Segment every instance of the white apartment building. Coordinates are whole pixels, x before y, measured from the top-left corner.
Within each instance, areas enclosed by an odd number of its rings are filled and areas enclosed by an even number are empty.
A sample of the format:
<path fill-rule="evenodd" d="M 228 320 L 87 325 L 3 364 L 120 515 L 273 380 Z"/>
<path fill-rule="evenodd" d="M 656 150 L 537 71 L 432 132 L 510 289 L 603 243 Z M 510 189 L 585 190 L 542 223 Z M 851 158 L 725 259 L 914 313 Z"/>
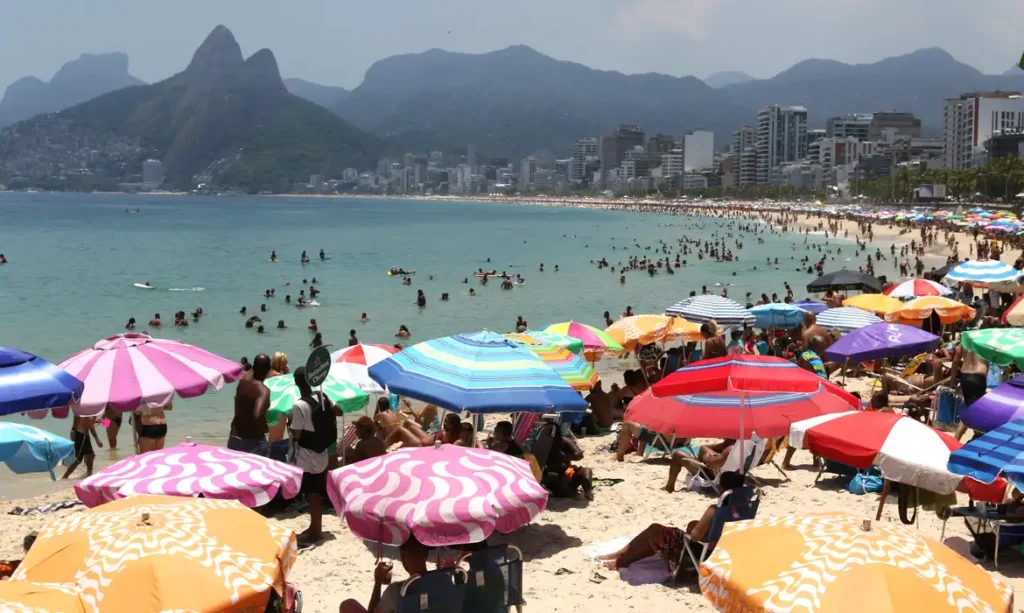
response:
<path fill-rule="evenodd" d="M 661 173 L 664 178 L 682 175 L 684 171 L 684 158 L 683 151 L 678 148 L 668 153 L 661 154 Z"/>
<path fill-rule="evenodd" d="M 761 109 L 758 114 L 756 154 L 756 184 L 766 185 L 771 183 L 774 170 L 783 164 L 800 161 L 806 156 L 807 138 L 807 109 L 799 106 L 784 107 L 777 105 L 770 105 Z"/>
<path fill-rule="evenodd" d="M 589 158 L 599 158 L 599 143 L 597 138 L 589 137 L 579 139 L 574 143 L 572 157 L 578 160 L 586 160 Z"/>
<path fill-rule="evenodd" d="M 520 167 L 520 186 L 525 188 L 531 186 L 535 181 L 537 173 L 537 164 L 536 159 L 531 156 L 522 160 Z"/>
<path fill-rule="evenodd" d="M 683 140 L 684 167 L 686 171 L 691 171 L 708 169 L 713 166 L 714 152 L 714 133 L 701 130 L 685 134 Z"/>
<path fill-rule="evenodd" d="M 745 126 L 733 132 L 732 152 L 737 157 L 737 184 L 741 186 L 754 185 L 756 181 L 756 168 L 757 154 L 756 150 L 757 128 L 753 126 Z"/>
<path fill-rule="evenodd" d="M 943 147 L 943 160 L 945 168 L 956 170 L 970 169 L 983 163 L 985 151 L 984 145 L 995 133 L 1024 129 L 1024 99 L 1019 92 L 976 92 L 962 95 L 958 98 L 946 99 L 944 114 Z"/>
<path fill-rule="evenodd" d="M 862 140 L 867 140 L 872 120 L 872 114 L 851 114 L 846 116 L 829 118 L 826 123 L 825 137 L 842 138 L 853 137 Z"/>
<path fill-rule="evenodd" d="M 817 159 L 807 156 L 812 162 L 816 162 L 824 168 L 854 164 L 862 157 L 874 154 L 878 148 L 878 143 L 871 141 L 862 141 L 853 137 L 839 138 L 827 137 L 817 140 L 817 148 L 818 154 Z"/>

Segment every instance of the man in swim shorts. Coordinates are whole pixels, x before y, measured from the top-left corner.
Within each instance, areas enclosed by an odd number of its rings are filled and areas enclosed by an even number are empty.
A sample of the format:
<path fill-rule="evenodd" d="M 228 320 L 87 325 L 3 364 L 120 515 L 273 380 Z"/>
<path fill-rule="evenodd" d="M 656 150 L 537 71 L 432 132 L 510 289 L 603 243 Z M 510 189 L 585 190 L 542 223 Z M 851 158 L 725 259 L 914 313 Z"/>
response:
<path fill-rule="evenodd" d="M 269 407 L 269 390 L 264 382 L 270 371 L 270 357 L 265 354 L 259 354 L 254 358 L 251 369 L 239 380 L 234 401 L 234 416 L 227 445 L 229 449 L 268 456 L 269 450 L 267 439 L 269 428 L 266 421 L 266 412 Z"/>

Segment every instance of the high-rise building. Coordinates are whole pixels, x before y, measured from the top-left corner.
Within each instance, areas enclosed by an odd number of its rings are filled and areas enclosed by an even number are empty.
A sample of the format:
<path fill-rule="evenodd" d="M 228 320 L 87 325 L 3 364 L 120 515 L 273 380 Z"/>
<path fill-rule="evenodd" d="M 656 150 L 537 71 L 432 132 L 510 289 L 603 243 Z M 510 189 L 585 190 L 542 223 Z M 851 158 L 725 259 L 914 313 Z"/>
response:
<path fill-rule="evenodd" d="M 537 164 L 536 159 L 531 156 L 523 159 L 520 165 L 520 186 L 523 188 L 529 188 L 534 183 L 537 171 Z"/>
<path fill-rule="evenodd" d="M 579 160 L 586 160 L 591 157 L 596 158 L 600 156 L 598 139 L 591 137 L 579 138 L 574 144 L 572 158 Z"/>
<path fill-rule="evenodd" d="M 611 169 L 620 167 L 625 158 L 626 152 L 638 146 L 643 148 L 645 143 L 645 137 L 642 127 L 638 125 L 622 124 L 615 133 L 601 135 L 600 165 L 602 176 L 602 181 L 606 180 Z"/>
<path fill-rule="evenodd" d="M 982 165 L 985 156 L 985 144 L 994 134 L 1024 129 L 1024 99 L 1019 92 L 997 92 L 966 93 L 957 98 L 947 99 L 944 112 L 944 166 L 949 169 L 963 170 Z"/>
<path fill-rule="evenodd" d="M 758 114 L 756 180 L 756 184 L 765 185 L 771 183 L 774 170 L 783 164 L 796 162 L 806 157 L 807 137 L 807 108 L 796 106 L 783 107 L 778 105 L 770 105 L 761 109 Z"/>
<path fill-rule="evenodd" d="M 892 142 L 898 138 L 919 138 L 921 134 L 921 120 L 910 113 L 890 111 L 891 112 L 876 112 L 871 117 L 870 127 L 866 138 L 861 136 L 861 140 Z"/>
<path fill-rule="evenodd" d="M 702 130 L 689 133 L 684 136 L 683 150 L 684 156 L 684 167 L 686 171 L 694 171 L 708 169 L 713 166 L 714 152 L 714 133 Z"/>
<path fill-rule="evenodd" d="M 152 159 L 148 159 L 143 162 L 142 167 L 142 177 L 143 189 L 158 189 L 163 181 L 164 174 L 162 161 Z"/>
<path fill-rule="evenodd" d="M 737 157 L 737 185 L 742 186 L 752 185 L 756 183 L 756 148 L 757 128 L 753 126 L 745 126 L 733 132 L 732 152 Z"/>
<path fill-rule="evenodd" d="M 474 173 L 476 170 L 476 148 L 474 144 L 468 144 L 467 148 L 466 163 Z"/>
<path fill-rule="evenodd" d="M 432 163 L 439 164 L 443 162 L 444 156 L 443 152 L 439 151 L 430 151 L 430 162 Z"/>
<path fill-rule="evenodd" d="M 666 178 L 682 175 L 684 171 L 684 155 L 682 149 L 675 149 L 667 153 L 661 154 L 662 174 L 662 178 Z"/>
<path fill-rule="evenodd" d="M 843 138 L 852 137 L 863 140 L 868 139 L 872 120 L 872 114 L 851 114 L 841 117 L 833 117 L 826 120 L 825 136 L 831 138 Z"/>
<path fill-rule="evenodd" d="M 647 140 L 647 153 L 666 153 L 676 148 L 676 141 L 674 136 L 659 133 Z"/>
<path fill-rule="evenodd" d="M 859 161 L 861 157 L 872 155 L 876 152 L 877 143 L 870 141 L 862 141 L 853 137 L 840 138 L 826 137 L 818 141 L 819 155 L 817 159 L 811 159 L 811 162 L 815 162 L 824 168 L 850 165 Z"/>

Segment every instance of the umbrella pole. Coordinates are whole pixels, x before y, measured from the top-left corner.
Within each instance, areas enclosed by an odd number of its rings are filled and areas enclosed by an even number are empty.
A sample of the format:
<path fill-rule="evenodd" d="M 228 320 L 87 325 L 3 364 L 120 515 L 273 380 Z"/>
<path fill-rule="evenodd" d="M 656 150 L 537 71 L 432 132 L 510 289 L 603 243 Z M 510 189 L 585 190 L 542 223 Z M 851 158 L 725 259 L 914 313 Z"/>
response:
<path fill-rule="evenodd" d="M 741 394 L 740 411 L 740 436 L 739 441 L 741 465 L 741 473 L 745 475 L 746 460 L 744 452 L 744 440 L 745 436 L 744 423 L 744 400 L 746 400 L 746 396 Z"/>
<path fill-rule="evenodd" d="M 879 503 L 876 514 L 876 521 L 879 521 L 881 518 L 885 503 L 889 492 L 890 486 L 890 481 L 886 479 L 883 480 L 883 485 Z"/>

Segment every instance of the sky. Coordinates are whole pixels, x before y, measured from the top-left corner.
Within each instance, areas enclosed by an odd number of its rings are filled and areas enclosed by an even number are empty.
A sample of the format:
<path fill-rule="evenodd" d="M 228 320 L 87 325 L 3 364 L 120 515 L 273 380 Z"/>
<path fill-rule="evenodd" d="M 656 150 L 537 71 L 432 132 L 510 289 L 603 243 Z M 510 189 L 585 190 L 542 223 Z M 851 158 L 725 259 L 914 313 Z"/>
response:
<path fill-rule="evenodd" d="M 738 70 L 765 79 L 806 58 L 828 58 L 850 63 L 869 63 L 925 47 L 940 46 L 959 60 L 989 73 L 1000 73 L 1017 63 L 1024 46 L 1024 31 L 1018 27 L 1024 12 L 1024 0 L 972 0 L 968 3 L 945 0 L 516 0 L 508 3 L 485 0 L 288 0 L 0 0 L 0 88 L 25 75 L 48 79 L 64 63 L 83 53 L 122 51 L 130 56 L 130 73 L 152 83 L 184 69 L 195 49 L 215 25 L 224 24 L 233 32 L 246 56 L 264 47 L 273 50 L 284 77 L 297 77 L 324 84 L 356 87 L 372 63 L 388 56 L 436 48 L 469 53 L 484 52 L 523 43 L 551 56 L 606 70 L 704 76 L 723 70 Z"/>

